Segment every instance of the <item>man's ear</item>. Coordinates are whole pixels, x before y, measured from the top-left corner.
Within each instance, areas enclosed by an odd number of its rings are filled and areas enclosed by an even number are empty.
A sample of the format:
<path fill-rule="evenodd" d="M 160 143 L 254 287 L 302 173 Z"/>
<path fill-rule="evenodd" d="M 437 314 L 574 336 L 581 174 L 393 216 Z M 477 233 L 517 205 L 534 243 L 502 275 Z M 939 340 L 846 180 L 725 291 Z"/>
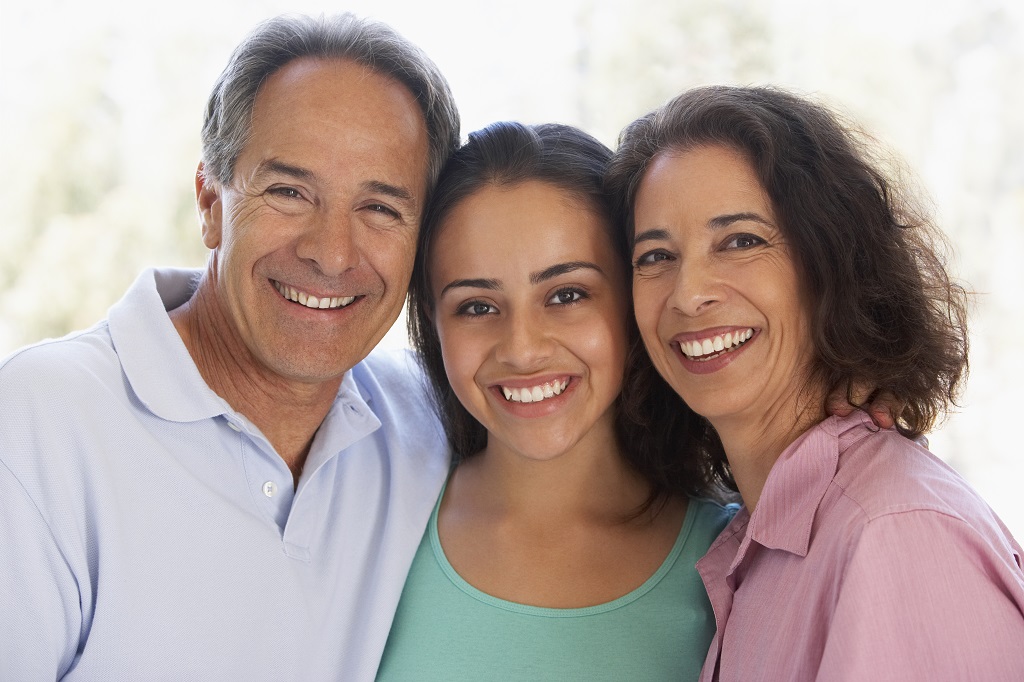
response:
<path fill-rule="evenodd" d="M 222 238 L 222 215 L 221 188 L 215 180 L 205 174 L 204 164 L 200 161 L 195 178 L 195 184 L 197 204 L 200 218 L 203 242 L 211 250 L 219 246 Z"/>

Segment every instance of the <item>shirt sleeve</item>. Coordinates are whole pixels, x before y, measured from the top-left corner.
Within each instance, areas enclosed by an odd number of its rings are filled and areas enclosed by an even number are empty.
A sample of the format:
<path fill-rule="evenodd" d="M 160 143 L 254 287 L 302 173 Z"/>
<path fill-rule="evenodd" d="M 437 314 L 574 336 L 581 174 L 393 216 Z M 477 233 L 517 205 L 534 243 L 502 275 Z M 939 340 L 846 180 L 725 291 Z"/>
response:
<path fill-rule="evenodd" d="M 882 516 L 868 523 L 854 547 L 841 582 L 819 672 L 818 680 L 1024 680 L 1024 576 L 1021 571 L 1019 551 L 1000 533 L 983 534 L 960 519 L 936 511 L 916 510 Z"/>
<path fill-rule="evenodd" d="M 0 459 L 0 667 L 4 680 L 59 680 L 68 670 L 76 654 L 82 622 L 77 583 L 42 516 L 24 488 L 6 465 Z"/>

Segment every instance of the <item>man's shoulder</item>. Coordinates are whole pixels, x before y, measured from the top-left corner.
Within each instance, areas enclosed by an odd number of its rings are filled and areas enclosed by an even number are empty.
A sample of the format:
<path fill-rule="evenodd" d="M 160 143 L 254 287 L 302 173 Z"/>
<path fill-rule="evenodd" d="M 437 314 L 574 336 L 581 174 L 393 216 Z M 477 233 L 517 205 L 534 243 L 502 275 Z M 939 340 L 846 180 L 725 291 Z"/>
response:
<path fill-rule="evenodd" d="M 17 350 L 0 360 L 0 386 L 5 387 L 3 392 L 18 386 L 52 387 L 61 390 L 69 390 L 71 384 L 77 380 L 105 375 L 105 370 L 113 369 L 120 372 L 120 365 L 112 343 L 107 322 L 104 320 L 87 329 L 70 333 L 64 337 L 44 340 Z"/>
<path fill-rule="evenodd" d="M 428 385 L 417 355 L 408 349 L 377 349 L 353 368 L 351 375 L 357 389 L 372 411 L 385 423 L 401 424 L 403 432 L 411 434 L 417 432 L 440 434 L 441 430 L 437 414 L 433 408 Z"/>
<path fill-rule="evenodd" d="M 391 391 L 414 390 L 423 390 L 425 380 L 421 365 L 415 353 L 407 349 L 376 349 L 352 369 L 353 377 L 361 388 L 366 388 L 368 384 L 379 386 L 390 395 Z"/>

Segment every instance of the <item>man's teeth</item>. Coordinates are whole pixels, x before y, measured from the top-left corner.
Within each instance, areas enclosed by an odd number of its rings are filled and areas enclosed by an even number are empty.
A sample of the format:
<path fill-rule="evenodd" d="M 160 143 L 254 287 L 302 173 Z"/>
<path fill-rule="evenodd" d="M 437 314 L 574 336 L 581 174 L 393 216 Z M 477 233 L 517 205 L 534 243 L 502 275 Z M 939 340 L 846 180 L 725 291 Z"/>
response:
<path fill-rule="evenodd" d="M 687 341 L 680 342 L 680 348 L 684 355 L 692 359 L 725 351 L 733 350 L 752 338 L 754 331 L 751 327 L 742 331 L 725 333 L 725 335 L 719 335 L 701 340 Z"/>
<path fill-rule="evenodd" d="M 355 296 L 343 297 L 328 297 L 318 298 L 276 281 L 273 283 L 278 292 L 287 299 L 300 304 L 309 308 L 320 309 L 331 309 L 344 307 L 350 304 L 355 300 Z"/>
<path fill-rule="evenodd" d="M 546 399 L 551 398 L 562 393 L 568 384 L 568 379 L 559 381 L 549 382 L 539 386 L 520 388 L 515 388 L 501 387 L 507 401 L 525 403 L 539 402 Z"/>

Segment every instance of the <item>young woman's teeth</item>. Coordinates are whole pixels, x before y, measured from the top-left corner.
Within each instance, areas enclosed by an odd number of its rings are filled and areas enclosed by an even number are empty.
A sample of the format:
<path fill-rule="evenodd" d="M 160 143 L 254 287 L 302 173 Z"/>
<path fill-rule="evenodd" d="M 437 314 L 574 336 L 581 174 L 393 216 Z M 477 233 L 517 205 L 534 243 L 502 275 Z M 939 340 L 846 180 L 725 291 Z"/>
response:
<path fill-rule="evenodd" d="M 733 351 L 750 339 L 754 333 L 752 327 L 742 331 L 728 333 L 700 340 L 680 342 L 680 350 L 690 359 L 698 359 L 704 356 L 709 356 L 725 351 Z M 703 359 L 711 359 L 709 357 Z"/>
<path fill-rule="evenodd" d="M 318 298 L 276 281 L 272 284 L 284 298 L 309 308 L 320 309 L 332 309 L 344 307 L 352 303 L 356 297 L 328 297 Z"/>
<path fill-rule="evenodd" d="M 515 388 L 501 387 L 506 400 L 511 402 L 524 403 L 540 402 L 546 399 L 551 398 L 562 393 L 568 384 L 568 379 L 559 381 L 549 382 L 538 386 L 522 388 Z"/>

